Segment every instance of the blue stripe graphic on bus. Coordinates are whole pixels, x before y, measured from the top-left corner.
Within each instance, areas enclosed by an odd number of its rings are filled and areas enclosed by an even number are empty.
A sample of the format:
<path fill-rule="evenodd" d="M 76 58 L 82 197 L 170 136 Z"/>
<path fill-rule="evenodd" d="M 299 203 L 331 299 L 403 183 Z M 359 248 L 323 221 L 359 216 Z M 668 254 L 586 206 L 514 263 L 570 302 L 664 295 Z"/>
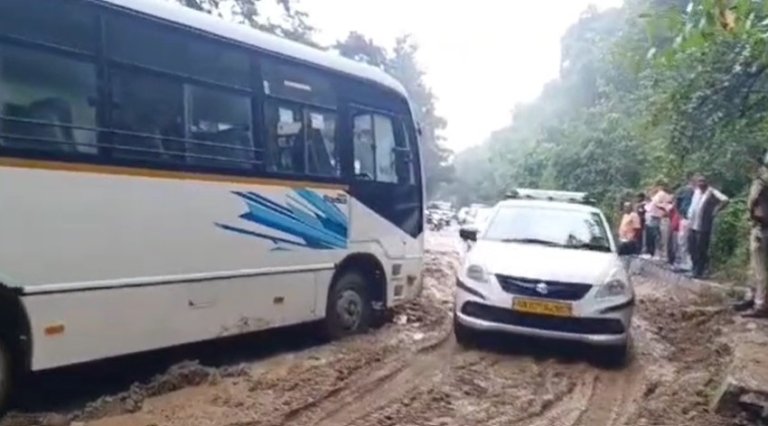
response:
<path fill-rule="evenodd" d="M 294 237 L 299 241 L 276 235 L 272 235 L 247 229 L 240 227 L 217 223 L 216 226 L 229 231 L 270 241 L 277 245 L 275 249 L 284 250 L 289 246 L 317 249 L 343 249 L 347 247 L 348 226 L 347 217 L 333 202 L 318 194 L 306 189 L 297 189 L 291 194 L 287 195 L 287 201 L 284 205 L 254 192 L 246 192 L 236 191 L 232 193 L 243 199 L 248 211 L 239 216 L 242 219 Z"/>

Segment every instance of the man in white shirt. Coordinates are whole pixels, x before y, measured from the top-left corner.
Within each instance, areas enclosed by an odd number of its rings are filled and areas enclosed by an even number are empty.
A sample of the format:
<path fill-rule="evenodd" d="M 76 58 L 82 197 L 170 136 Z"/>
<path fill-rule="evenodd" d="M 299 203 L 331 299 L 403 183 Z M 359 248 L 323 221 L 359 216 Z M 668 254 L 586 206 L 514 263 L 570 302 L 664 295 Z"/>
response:
<path fill-rule="evenodd" d="M 702 278 L 705 274 L 709 265 L 709 249 L 714 219 L 717 214 L 729 204 L 729 198 L 716 189 L 710 186 L 705 176 L 698 175 L 696 179 L 696 186 L 687 215 L 690 221 L 689 242 L 689 249 L 693 266 L 692 274 L 696 278 Z"/>

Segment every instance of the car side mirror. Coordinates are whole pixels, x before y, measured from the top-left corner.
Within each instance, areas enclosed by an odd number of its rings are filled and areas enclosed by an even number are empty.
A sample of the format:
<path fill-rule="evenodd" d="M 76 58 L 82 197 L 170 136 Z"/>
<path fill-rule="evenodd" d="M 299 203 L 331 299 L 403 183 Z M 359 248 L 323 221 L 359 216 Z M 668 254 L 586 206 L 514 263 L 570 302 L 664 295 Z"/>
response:
<path fill-rule="evenodd" d="M 465 241 L 471 241 L 473 242 L 477 240 L 478 229 L 477 229 L 473 227 L 462 227 L 459 231 L 460 238 Z"/>

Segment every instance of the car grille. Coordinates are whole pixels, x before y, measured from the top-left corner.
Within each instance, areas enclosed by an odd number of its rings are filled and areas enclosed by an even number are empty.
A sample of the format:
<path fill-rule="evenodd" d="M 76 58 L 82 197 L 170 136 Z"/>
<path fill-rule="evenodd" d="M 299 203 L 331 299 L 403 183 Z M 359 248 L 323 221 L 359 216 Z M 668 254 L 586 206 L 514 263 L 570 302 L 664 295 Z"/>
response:
<path fill-rule="evenodd" d="M 619 335 L 625 333 L 625 328 L 621 320 L 606 318 L 592 318 L 560 317 L 517 312 L 510 309 L 501 308 L 473 302 L 466 302 L 461 309 L 462 314 L 485 321 L 534 329 L 579 334 L 598 334 Z"/>
<path fill-rule="evenodd" d="M 496 275 L 498 281 L 504 291 L 514 295 L 534 297 L 539 298 L 560 300 L 573 301 L 582 299 L 590 290 L 593 286 L 589 284 L 536 280 L 528 278 L 513 277 L 502 275 Z M 536 290 L 536 286 L 541 283 L 546 283 L 548 291 L 545 295 Z"/>

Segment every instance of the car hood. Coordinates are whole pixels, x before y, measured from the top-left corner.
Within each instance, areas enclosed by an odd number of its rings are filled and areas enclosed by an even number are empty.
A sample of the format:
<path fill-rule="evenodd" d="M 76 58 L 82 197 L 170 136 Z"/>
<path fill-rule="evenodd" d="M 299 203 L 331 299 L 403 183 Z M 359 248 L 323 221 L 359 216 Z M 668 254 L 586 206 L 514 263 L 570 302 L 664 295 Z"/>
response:
<path fill-rule="evenodd" d="M 466 264 L 477 264 L 482 266 L 492 274 L 499 274 L 523 278 L 539 279 L 550 281 L 571 282 L 597 285 L 602 284 L 613 274 L 624 275 L 622 264 L 616 253 L 545 246 L 533 244 L 509 243 L 484 240 L 480 240 L 472 247 L 467 255 Z"/>

